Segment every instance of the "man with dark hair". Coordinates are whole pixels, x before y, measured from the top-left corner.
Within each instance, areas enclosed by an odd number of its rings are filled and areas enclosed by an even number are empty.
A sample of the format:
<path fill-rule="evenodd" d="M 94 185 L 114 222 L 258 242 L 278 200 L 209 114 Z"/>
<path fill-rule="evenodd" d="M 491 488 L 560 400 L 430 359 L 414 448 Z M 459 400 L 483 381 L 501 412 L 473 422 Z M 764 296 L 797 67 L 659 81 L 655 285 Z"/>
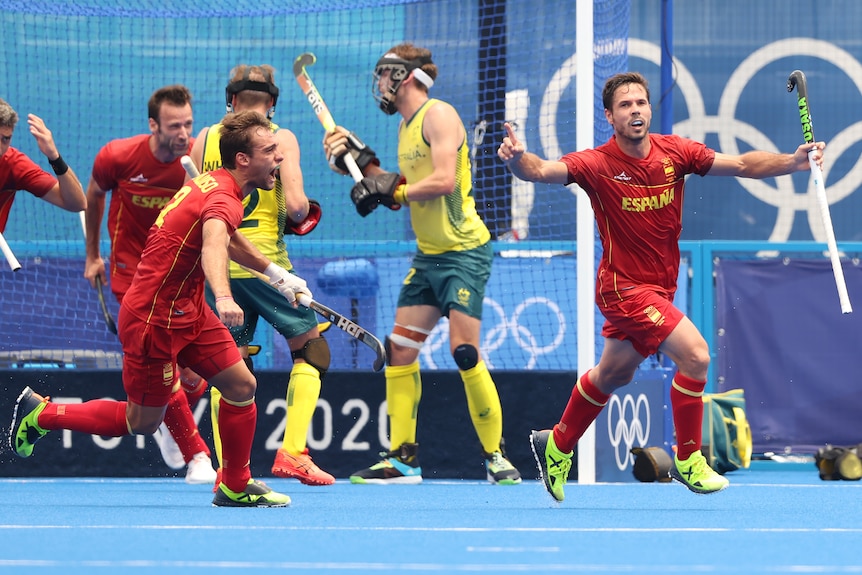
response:
<path fill-rule="evenodd" d="M 87 192 L 85 277 L 95 288 L 96 282 L 108 285 L 108 276 L 100 250 L 100 237 L 107 193 L 111 192 L 107 228 L 111 243 L 110 266 L 110 288 L 119 303 L 131 285 L 150 228 L 161 210 L 184 184 L 186 173 L 179 159 L 190 152 L 193 141 L 192 133 L 193 125 L 192 95 L 184 85 L 169 85 L 156 90 L 148 100 L 149 133 L 110 141 L 97 152 Z M 170 399 L 163 423 L 154 435 L 166 462 L 172 469 L 187 466 L 185 481 L 191 484 L 213 484 L 216 478 L 209 448 L 200 435 L 190 407 L 198 400 L 207 388 L 206 382 L 187 369 L 181 369 L 181 386 Z"/>
<path fill-rule="evenodd" d="M 232 298 L 228 268 L 230 258 L 263 275 L 294 306 L 299 292 L 312 296 L 304 280 L 271 262 L 240 234 L 235 233 L 243 218 L 242 199 L 257 188 L 272 189 L 282 157 L 266 117 L 253 111 L 228 115 L 223 121 L 220 146 L 224 167 L 187 182 L 161 211 L 151 229 L 130 287 L 123 298 L 118 321 L 123 351 L 123 381 L 128 401 L 93 400 L 80 404 L 55 404 L 26 387 L 17 399 L 10 429 L 10 445 L 21 458 L 31 456 L 35 442 L 51 430 L 66 429 L 111 437 L 154 432 L 163 419 L 168 401 L 179 385 L 176 375 L 178 362 L 188 366 L 222 391 L 219 406 L 223 453 L 221 481 L 212 503 L 216 506 L 249 507 L 284 507 L 291 501 L 250 476 L 249 461 L 257 418 L 255 400 L 256 380 L 246 366 L 227 328 L 243 322 L 243 311 Z M 213 290 L 218 315 L 204 302 L 204 282 Z"/>
<path fill-rule="evenodd" d="M 527 181 L 566 185 L 576 182 L 591 199 L 603 249 L 596 280 L 596 303 L 605 319 L 602 334 L 606 341 L 598 366 L 582 371 L 559 422 L 550 430 L 533 431 L 529 440 L 547 491 L 556 501 L 562 501 L 575 445 L 606 404 L 613 391 L 630 383 L 638 366 L 646 357 L 660 351 L 678 366 L 669 392 L 678 447 L 669 475 L 695 493 L 706 494 L 721 491 L 729 482 L 709 467 L 701 451 L 704 392 L 710 358 L 707 342 L 687 316 L 673 305 L 680 261 L 679 240 L 682 227 L 682 209 L 686 174 L 729 176 L 763 179 L 809 169 L 809 151 L 821 163 L 824 142 L 800 145 L 792 155 L 753 151 L 738 155 L 723 154 L 684 137 L 648 133 L 652 114 L 647 81 L 640 73 L 617 74 L 607 81 L 602 92 L 605 116 L 615 133 L 608 142 L 595 149 L 572 152 L 553 162 L 526 151 L 509 124 L 498 154 L 515 176 Z"/>
<path fill-rule="evenodd" d="M 14 109 L 5 101 L 0 98 L 0 232 L 4 232 L 16 191 L 23 190 L 65 210 L 75 212 L 84 210 L 87 204 L 81 183 L 73 171 L 64 161 L 58 151 L 51 132 L 40 117 L 33 114 L 28 115 L 29 130 L 35 139 L 41 152 L 45 155 L 55 175 L 50 175 L 24 154 L 11 146 L 12 137 L 19 118 Z"/>
<path fill-rule="evenodd" d="M 307 308 L 286 306 L 277 291 L 257 280 L 253 274 L 233 262 L 230 269 L 232 293 L 246 315 L 243 323 L 230 329 L 247 365 L 253 370 L 253 361 L 248 349 L 261 317 L 287 340 L 293 362 L 286 390 L 285 430 L 281 448 L 277 450 L 271 472 L 278 477 L 294 478 L 307 485 L 332 485 L 336 479 L 318 467 L 311 458 L 307 445 L 308 430 L 320 395 L 322 379 L 330 363 L 330 350 L 327 342 L 320 334 L 315 312 Z M 320 205 L 305 195 L 298 140 L 291 131 L 271 122 L 271 128 L 283 157 L 274 189 L 256 190 L 243 201 L 246 209 L 239 231 L 265 255 L 289 271 L 293 269 L 287 250 L 285 235 L 305 235 L 314 229 L 321 216 Z M 271 66 L 242 64 L 232 70 L 226 90 L 226 106 L 234 112 L 253 110 L 272 118 L 279 91 L 274 82 L 275 69 Z M 217 124 L 201 129 L 190 156 L 201 171 L 218 169 L 223 164 L 219 147 L 221 125 Z M 212 401 L 212 421 L 218 456 L 220 438 L 217 408 L 218 401 Z M 208 289 L 207 300 L 214 306 L 213 294 Z"/>

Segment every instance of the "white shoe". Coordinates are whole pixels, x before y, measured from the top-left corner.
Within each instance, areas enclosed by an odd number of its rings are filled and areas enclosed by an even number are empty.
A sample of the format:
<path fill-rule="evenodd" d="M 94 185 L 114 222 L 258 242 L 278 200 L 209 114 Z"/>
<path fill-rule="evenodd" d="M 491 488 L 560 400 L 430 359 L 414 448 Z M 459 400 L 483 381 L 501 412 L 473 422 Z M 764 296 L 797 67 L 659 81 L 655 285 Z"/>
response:
<path fill-rule="evenodd" d="M 153 435 L 153 437 L 161 452 L 164 462 L 172 469 L 177 470 L 182 469 L 185 465 L 185 460 L 177 444 L 168 430 L 164 421 Z"/>
<path fill-rule="evenodd" d="M 213 468 L 211 460 L 203 451 L 195 455 L 188 465 L 185 481 L 189 484 L 214 484 L 217 476 L 217 472 Z"/>

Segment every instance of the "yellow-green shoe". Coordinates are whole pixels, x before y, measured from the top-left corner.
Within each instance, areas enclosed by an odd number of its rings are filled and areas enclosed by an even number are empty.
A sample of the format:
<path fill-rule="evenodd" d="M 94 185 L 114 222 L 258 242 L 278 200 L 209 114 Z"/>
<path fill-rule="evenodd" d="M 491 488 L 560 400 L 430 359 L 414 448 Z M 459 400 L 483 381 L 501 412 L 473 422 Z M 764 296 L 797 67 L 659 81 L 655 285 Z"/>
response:
<path fill-rule="evenodd" d="M 250 478 L 246 488 L 243 492 L 235 492 L 229 489 L 222 481 L 219 485 L 211 505 L 218 507 L 287 507 L 292 500 L 287 495 L 275 492 L 263 482 Z"/>
<path fill-rule="evenodd" d="M 17 399 L 10 428 L 9 438 L 10 446 L 19 457 L 27 457 L 31 456 L 36 442 L 49 432 L 38 425 L 38 417 L 47 405 L 49 398 L 38 395 L 29 387 L 25 387 Z"/>
<path fill-rule="evenodd" d="M 541 477 L 548 492 L 556 501 L 562 502 L 565 498 L 564 489 L 572 464 L 573 452 L 564 453 L 557 448 L 554 442 L 552 430 L 543 430 L 539 431 L 533 430 L 530 436 L 530 443 Z"/>
<path fill-rule="evenodd" d="M 700 450 L 693 452 L 686 460 L 680 461 L 674 454 L 674 463 L 669 472 L 671 478 L 681 483 L 694 493 L 701 494 L 709 494 L 723 490 L 729 485 L 729 481 L 710 467 Z"/>
<path fill-rule="evenodd" d="M 509 460 L 505 456 L 502 450 L 489 453 L 484 453 L 486 469 L 486 477 L 489 482 L 496 485 L 515 485 L 520 484 L 522 480 L 519 472 Z"/>

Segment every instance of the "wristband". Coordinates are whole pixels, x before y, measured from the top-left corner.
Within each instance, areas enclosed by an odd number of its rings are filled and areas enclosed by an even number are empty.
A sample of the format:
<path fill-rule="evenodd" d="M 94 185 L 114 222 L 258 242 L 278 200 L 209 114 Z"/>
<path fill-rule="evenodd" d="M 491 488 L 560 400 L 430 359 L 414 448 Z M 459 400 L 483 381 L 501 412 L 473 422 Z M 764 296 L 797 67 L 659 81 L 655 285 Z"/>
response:
<path fill-rule="evenodd" d="M 215 298 L 216 303 L 217 303 L 224 300 L 231 300 L 235 299 L 231 296 L 221 296 Z"/>
<path fill-rule="evenodd" d="M 408 204 L 409 202 L 407 198 L 407 184 L 402 184 L 397 187 L 393 195 L 393 199 L 399 204 L 404 205 Z"/>
<path fill-rule="evenodd" d="M 55 175 L 60 176 L 64 174 L 70 169 L 63 159 L 62 156 L 58 156 L 58 158 L 54 160 L 49 160 L 49 163 L 54 171 Z"/>

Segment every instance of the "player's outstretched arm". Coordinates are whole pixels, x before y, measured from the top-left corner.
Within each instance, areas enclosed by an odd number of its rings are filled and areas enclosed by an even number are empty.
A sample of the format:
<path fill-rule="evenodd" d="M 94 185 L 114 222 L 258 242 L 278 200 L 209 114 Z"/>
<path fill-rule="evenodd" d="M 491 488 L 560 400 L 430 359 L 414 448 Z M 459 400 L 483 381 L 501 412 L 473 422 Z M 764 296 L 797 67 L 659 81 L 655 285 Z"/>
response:
<path fill-rule="evenodd" d="M 498 149 L 498 156 L 516 177 L 526 181 L 559 184 L 564 185 L 568 183 L 568 169 L 563 162 L 545 160 L 532 153 L 526 151 L 525 145 L 519 141 L 510 123 L 504 123 L 506 135 Z"/>

